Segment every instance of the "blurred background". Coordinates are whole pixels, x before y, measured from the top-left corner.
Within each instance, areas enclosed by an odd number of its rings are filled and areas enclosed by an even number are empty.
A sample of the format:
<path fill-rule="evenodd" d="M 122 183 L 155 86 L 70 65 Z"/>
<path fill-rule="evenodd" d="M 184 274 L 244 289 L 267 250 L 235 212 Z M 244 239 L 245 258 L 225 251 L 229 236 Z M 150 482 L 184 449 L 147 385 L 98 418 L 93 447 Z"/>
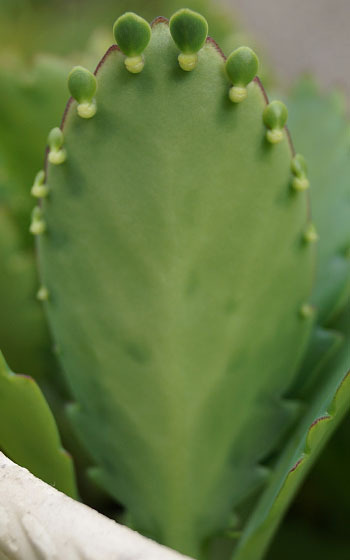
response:
<path fill-rule="evenodd" d="M 348 0 L 263 0 L 222 0 L 228 9 L 235 14 L 238 21 L 255 36 L 264 47 L 274 68 L 284 83 L 291 84 L 301 72 L 312 72 L 318 79 L 320 83 L 326 86 L 332 86 L 336 85 L 350 89 L 350 73 L 348 69 L 348 59 L 350 51 L 350 37 L 349 30 L 350 4 Z"/>
<path fill-rule="evenodd" d="M 323 89 L 341 88 L 347 100 L 350 84 L 349 60 L 350 50 L 350 0 L 223 0 L 219 1 L 195 0 L 187 2 L 172 0 L 0 0 L 0 256 L 6 266 L 1 275 L 0 305 L 2 313 L 8 319 L 0 324 L 0 344 L 12 368 L 16 371 L 24 371 L 36 377 L 50 399 L 51 385 L 57 383 L 56 366 L 51 355 L 49 338 L 42 312 L 35 299 L 37 280 L 33 256 L 32 241 L 27 234 L 32 201 L 28 195 L 33 178 L 42 165 L 47 132 L 59 123 L 67 99 L 66 76 L 72 65 L 83 64 L 92 70 L 112 42 L 112 24 L 121 13 L 132 9 L 150 21 L 160 14 L 169 17 L 177 8 L 186 6 L 199 11 L 208 18 L 210 32 L 227 54 L 240 44 L 248 44 L 258 52 L 262 65 L 260 74 L 268 90 L 284 95 L 304 71 L 312 75 Z M 268 554 L 268 560 L 289 560 L 310 558 L 344 560 L 350 559 L 350 418 L 346 419 L 301 490 Z M 61 412 L 59 399 L 51 395 L 51 404 L 59 417 Z M 62 419 L 62 432 L 68 441 L 68 436 Z M 65 399 L 65 388 L 60 386 L 61 396 Z M 20 356 L 16 343 L 22 340 Z"/>

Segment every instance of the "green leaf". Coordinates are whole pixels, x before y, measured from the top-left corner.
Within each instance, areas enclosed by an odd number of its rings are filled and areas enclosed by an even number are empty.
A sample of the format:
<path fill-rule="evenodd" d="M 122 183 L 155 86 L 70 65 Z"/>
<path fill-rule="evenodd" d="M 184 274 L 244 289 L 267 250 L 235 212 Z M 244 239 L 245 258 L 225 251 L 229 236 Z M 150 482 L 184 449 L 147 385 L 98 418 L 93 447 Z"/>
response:
<path fill-rule="evenodd" d="M 29 234 L 29 213 L 34 204 L 30 191 L 33 181 L 33 174 L 43 163 L 42 152 L 45 146 L 48 125 L 54 125 L 62 112 L 67 94 L 65 77 L 69 68 L 65 62 L 49 57 L 36 57 L 31 67 L 27 68 L 17 60 L 5 67 L 0 66 L 0 258 L 1 265 L 0 286 L 0 346 L 15 370 L 24 370 L 41 381 L 53 366 L 53 361 L 48 331 L 41 306 L 35 296 L 39 286 L 35 264 L 32 239 Z M 17 349 L 20 340 L 21 352 Z"/>
<path fill-rule="evenodd" d="M 228 76 L 234 84 L 238 85 L 245 86 L 253 80 L 257 73 L 259 64 L 256 54 L 248 47 L 242 46 L 231 53 L 229 57 L 227 58 L 225 68 Z"/>
<path fill-rule="evenodd" d="M 114 36 L 117 44 L 124 53 L 129 57 L 133 57 L 141 55 L 149 43 L 151 36 L 151 29 L 149 24 L 141 17 L 131 12 L 127 12 L 118 18 L 114 25 L 113 30 Z"/>
<path fill-rule="evenodd" d="M 290 389 L 289 394 L 294 395 L 306 402 L 311 402 L 320 385 L 324 380 L 323 378 L 328 376 L 328 370 L 326 366 L 331 358 L 338 355 L 339 350 L 341 351 L 344 344 L 344 335 L 342 331 L 332 328 L 332 330 L 323 328 L 316 324 L 314 329 L 306 352 L 303 359 L 300 369 L 293 385 Z M 344 367 L 344 374 L 347 368 Z"/>
<path fill-rule="evenodd" d="M 169 23 L 170 32 L 175 43 L 179 49 L 181 51 L 186 54 L 196 54 L 203 46 L 208 34 L 208 24 L 205 18 L 200 14 L 189 9 L 183 8 L 171 16 Z"/>
<path fill-rule="evenodd" d="M 0 324 L 0 343 L 10 362 L 15 364 L 16 369 L 23 369 L 27 363 L 27 371 L 32 375 L 36 375 L 37 380 L 42 380 L 47 372 L 47 367 L 50 362 L 50 343 L 41 305 L 36 298 L 36 292 L 38 288 L 38 281 L 33 252 L 23 247 L 22 237 L 15 220 L 7 208 L 0 205 L 0 259 L 1 263 L 0 300 L 1 315 Z M 21 351 L 17 348 L 20 343 Z"/>
<path fill-rule="evenodd" d="M 348 309 L 338 321 L 339 332 L 344 332 L 344 325 L 346 325 L 345 339 L 339 351 L 334 353 L 334 346 L 332 352 L 327 352 L 329 360 L 322 359 L 321 372 L 317 359 L 314 366 L 317 374 L 318 384 L 314 384 L 313 394 L 306 412 L 273 469 L 271 478 L 243 532 L 233 555 L 233 560 L 260 560 L 264 555 L 292 499 L 330 437 L 333 433 L 350 408 L 350 371 L 343 377 L 350 364 L 349 355 L 350 333 L 350 326 Z M 311 371 L 311 378 L 315 379 L 315 373 Z M 319 338 L 326 339 L 325 335 Z M 340 343 L 338 339 L 336 346 Z"/>
<path fill-rule="evenodd" d="M 15 375 L 8 367 L 0 352 L 0 448 L 15 462 L 31 471 L 36 476 L 70 496 L 76 498 L 77 494 L 73 464 L 69 455 L 62 449 L 55 421 L 42 393 L 33 379 L 25 375 Z"/>
<path fill-rule="evenodd" d="M 308 411 L 277 464 L 272 479 L 245 529 L 234 558 L 247 560 L 251 558 L 258 559 L 262 557 L 292 498 L 329 437 L 343 417 L 341 406 L 334 419 L 329 417 L 328 401 L 349 367 L 350 322 L 349 317 L 350 270 L 347 251 L 350 246 L 350 229 L 348 217 L 350 209 L 350 195 L 349 128 L 340 94 L 322 94 L 310 79 L 302 79 L 287 100 L 289 112 L 289 124 L 297 150 L 302 150 L 307 159 L 307 170 L 304 158 L 297 156 L 293 162 L 295 179 L 300 181 L 300 188 L 307 188 L 310 178 L 311 210 L 319 239 L 318 248 L 318 267 L 316 277 L 316 288 L 313 300 L 319 311 L 318 321 L 322 324 L 328 323 L 330 330 L 316 326 L 301 368 L 290 393 L 298 396 L 308 403 Z M 312 450 L 305 448 L 308 432 L 322 434 L 325 440 L 315 444 Z M 346 395 L 347 401 L 344 406 L 349 406 L 347 380 L 341 391 Z M 341 308 L 346 309 L 335 322 L 330 320 Z"/>
<path fill-rule="evenodd" d="M 289 115 L 289 125 L 297 151 L 301 150 L 307 161 L 310 183 L 311 209 L 314 223 L 319 236 L 318 251 L 318 260 L 315 291 L 312 299 L 318 308 L 318 319 L 320 323 L 326 322 L 335 311 L 343 306 L 350 292 L 350 131 L 349 122 L 345 115 L 345 107 L 338 93 L 321 93 L 311 79 L 302 79 L 287 100 Z"/>
<path fill-rule="evenodd" d="M 45 305 L 69 385 L 77 405 L 70 411 L 80 436 L 98 464 L 97 474 L 104 487 L 127 507 L 135 527 L 172 547 L 198 557 L 204 540 L 226 527 L 232 511 L 262 480 L 260 461 L 274 449 L 299 410 L 298 403 L 283 398 L 295 375 L 313 323 L 312 310 L 303 304 L 308 300 L 312 279 L 314 248 L 302 240 L 308 222 L 306 193 L 291 194 L 291 150 L 285 130 L 280 130 L 281 142 L 273 145 L 267 142 L 263 114 L 267 102 L 258 79 L 247 85 L 247 99 L 236 105 L 229 100 L 230 82 L 225 73 L 225 61 L 214 43 L 209 39 L 198 53 L 198 64 L 192 72 L 184 72 L 177 63 L 178 50 L 163 19 L 152 28 L 152 38 L 144 53 L 145 67 L 135 76 L 125 69 L 123 53 L 113 47 L 97 69 L 96 113 L 90 120 L 79 117 L 76 101 L 70 102 L 62 131 L 66 160 L 60 164 L 48 162 L 46 181 L 51 193 L 41 203 L 46 232 L 38 240 L 42 280 L 50 295 Z"/>

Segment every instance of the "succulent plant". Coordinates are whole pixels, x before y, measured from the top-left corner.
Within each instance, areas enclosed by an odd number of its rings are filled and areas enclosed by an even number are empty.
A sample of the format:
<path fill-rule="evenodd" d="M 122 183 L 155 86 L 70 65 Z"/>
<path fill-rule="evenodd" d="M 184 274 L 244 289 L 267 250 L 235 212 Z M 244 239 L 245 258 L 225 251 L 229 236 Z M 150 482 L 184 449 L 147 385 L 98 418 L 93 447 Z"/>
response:
<path fill-rule="evenodd" d="M 242 45 L 227 58 L 209 34 L 206 18 L 188 9 L 181 9 L 169 19 L 158 17 L 151 25 L 131 11 L 119 17 L 113 28 L 116 42 L 104 55 L 94 74 L 81 66 L 74 67 L 67 78 L 71 95 L 60 126 L 50 131 L 45 166 L 35 177 L 32 194 L 40 201 L 33 211 L 30 231 L 36 238 L 41 285 L 37 294 L 44 306 L 71 400 L 67 412 L 78 439 L 94 460 L 89 477 L 127 510 L 126 523 L 159 542 L 197 559 L 258 560 L 262 558 L 293 495 L 324 445 L 350 406 L 350 382 L 345 311 L 348 299 L 350 241 L 347 215 L 349 200 L 348 125 L 331 128 L 335 121 L 330 107 L 330 128 L 341 149 L 330 158 L 327 135 L 321 162 L 318 151 L 306 159 L 295 151 L 286 123 L 289 111 L 282 101 L 269 101 L 258 75 L 259 61 L 253 50 Z M 72 463 L 62 451 L 52 415 L 33 381 L 13 375 L 4 362 L 0 371 L 0 399 L 7 403 L 0 424 L 0 447 L 13 459 L 71 495 L 77 496 Z M 295 129 L 298 149 L 309 104 L 314 108 L 317 95 L 302 87 L 295 100 L 291 131 Z M 23 446 L 13 414 L 18 402 L 32 420 Z M 40 434 L 43 449 L 50 449 L 47 459 L 30 442 Z M 317 128 L 319 115 L 315 108 L 314 126 L 307 129 L 310 135 Z M 305 138 L 305 154 L 314 147 Z M 339 168 L 339 179 L 328 186 Z"/>

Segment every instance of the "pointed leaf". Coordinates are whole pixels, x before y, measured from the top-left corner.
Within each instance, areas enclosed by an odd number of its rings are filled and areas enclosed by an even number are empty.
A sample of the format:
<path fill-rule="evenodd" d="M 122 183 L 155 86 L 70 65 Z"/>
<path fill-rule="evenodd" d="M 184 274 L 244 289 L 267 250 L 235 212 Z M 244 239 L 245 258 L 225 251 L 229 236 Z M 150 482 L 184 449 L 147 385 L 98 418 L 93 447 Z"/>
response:
<path fill-rule="evenodd" d="M 24 375 L 17 375 L 11 372 L 0 352 L 0 447 L 11 459 L 29 470 L 36 476 L 72 497 L 77 497 L 73 464 L 69 455 L 62 449 L 55 421 L 42 393 L 33 379 Z"/>
<path fill-rule="evenodd" d="M 287 509 L 292 499 L 329 438 L 337 427 L 350 407 L 350 371 L 343 377 L 350 364 L 349 348 L 350 342 L 350 323 L 347 311 L 339 321 L 339 326 L 346 324 L 346 339 L 338 353 L 331 355 L 331 359 L 323 364 L 323 371 L 318 373 L 319 385 L 313 396 L 307 411 L 274 468 L 271 478 L 243 532 L 233 556 L 233 560 L 259 560 L 264 557 L 265 552 Z"/>

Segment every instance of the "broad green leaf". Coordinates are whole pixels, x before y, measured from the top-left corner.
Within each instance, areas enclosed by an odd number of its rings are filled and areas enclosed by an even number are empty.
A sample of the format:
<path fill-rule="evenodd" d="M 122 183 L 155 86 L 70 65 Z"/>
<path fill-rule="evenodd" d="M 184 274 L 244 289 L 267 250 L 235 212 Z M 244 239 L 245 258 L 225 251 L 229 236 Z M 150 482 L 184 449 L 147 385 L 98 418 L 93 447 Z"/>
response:
<path fill-rule="evenodd" d="M 86 120 L 78 116 L 76 101 L 69 104 L 61 138 L 55 131 L 46 176 L 50 194 L 34 215 L 46 231 L 39 239 L 41 278 L 50 295 L 46 307 L 66 377 L 77 405 L 70 411 L 81 437 L 98 465 L 95 475 L 106 489 L 128 508 L 134 526 L 166 544 L 192 555 L 199 555 L 204 540 L 226 527 L 232 510 L 257 487 L 265 473 L 258 463 L 273 450 L 299 411 L 299 404 L 283 398 L 294 378 L 314 320 L 307 302 L 311 289 L 314 249 L 302 240 L 308 219 L 306 193 L 291 194 L 291 150 L 285 130 L 279 129 L 280 144 L 269 144 L 262 116 L 267 103 L 258 80 L 247 85 L 248 98 L 236 105 L 229 100 L 230 84 L 220 52 L 210 38 L 199 52 L 198 64 L 192 72 L 183 72 L 178 63 L 179 49 L 173 44 L 166 21 L 160 19 L 153 27 L 151 42 L 144 52 L 144 68 L 138 75 L 127 72 L 124 55 L 114 46 L 105 57 L 97 72 L 96 115 Z"/>

